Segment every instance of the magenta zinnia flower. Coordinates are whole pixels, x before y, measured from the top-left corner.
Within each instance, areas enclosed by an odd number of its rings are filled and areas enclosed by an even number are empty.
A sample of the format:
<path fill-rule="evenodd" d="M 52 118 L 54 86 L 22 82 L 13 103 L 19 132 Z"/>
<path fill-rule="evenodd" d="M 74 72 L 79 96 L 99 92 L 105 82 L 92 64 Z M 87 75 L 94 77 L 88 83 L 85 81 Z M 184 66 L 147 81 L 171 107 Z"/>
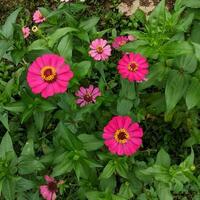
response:
<path fill-rule="evenodd" d="M 52 177 L 45 175 L 47 176 L 44 176 L 45 179 L 47 183 L 46 185 L 41 185 L 40 188 L 40 193 L 45 200 L 55 200 L 56 198 L 56 193 L 58 190 L 58 185 L 62 184 L 65 182 L 63 181 L 62 180 L 58 182 Z"/>
<path fill-rule="evenodd" d="M 91 84 L 88 88 L 80 87 L 79 91 L 77 91 L 75 95 L 78 97 L 79 97 L 76 102 L 78 104 L 82 107 L 86 105 L 91 103 L 95 103 L 96 101 L 96 97 L 101 96 L 101 92 L 100 92 L 99 88 L 96 87 L 96 88 L 92 85 Z"/>
<path fill-rule="evenodd" d="M 22 29 L 23 37 L 26 38 L 30 35 L 30 28 L 28 27 L 23 27 Z"/>
<path fill-rule="evenodd" d="M 119 60 L 118 65 L 118 71 L 121 75 L 123 78 L 127 78 L 130 82 L 134 82 L 134 81 L 138 82 L 142 82 L 142 81 L 146 80 L 146 76 L 148 73 L 148 68 L 149 66 L 147 60 L 142 55 L 133 53 L 128 53 L 130 54 L 124 54 L 122 58 Z"/>
<path fill-rule="evenodd" d="M 45 21 L 46 19 L 42 14 L 40 11 L 41 10 L 36 10 L 33 15 L 33 21 L 36 23 L 41 23 Z"/>
<path fill-rule="evenodd" d="M 89 55 L 95 59 L 93 60 L 104 60 L 108 59 L 108 58 L 111 54 L 111 47 L 108 43 L 107 45 L 107 40 L 99 39 L 97 39 L 93 41 L 92 42 L 90 46 L 91 50 L 89 51 Z"/>
<path fill-rule="evenodd" d="M 46 98 L 55 94 L 59 93 L 63 93 L 67 90 L 68 84 L 70 80 L 73 76 L 73 72 L 70 69 L 69 65 L 64 63 L 64 58 L 54 54 L 46 54 L 42 56 L 37 58 L 30 66 L 28 70 L 27 79 L 28 84 L 34 94 L 38 94 L 41 93 L 42 97 Z"/>
<path fill-rule="evenodd" d="M 139 125 L 140 124 L 132 122 L 131 118 L 127 116 L 114 116 L 104 128 L 103 139 L 104 137 L 105 143 L 104 141 L 105 144 L 108 148 L 111 153 L 121 155 L 125 155 L 129 156 L 133 154 L 138 150 L 142 143 L 143 130 L 142 129 Z"/>

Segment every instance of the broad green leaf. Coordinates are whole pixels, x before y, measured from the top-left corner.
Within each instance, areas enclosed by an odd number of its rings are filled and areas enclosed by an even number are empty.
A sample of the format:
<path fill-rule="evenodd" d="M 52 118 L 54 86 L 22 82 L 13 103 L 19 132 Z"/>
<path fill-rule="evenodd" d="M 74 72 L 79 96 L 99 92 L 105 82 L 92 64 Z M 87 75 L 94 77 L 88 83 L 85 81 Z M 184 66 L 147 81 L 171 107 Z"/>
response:
<path fill-rule="evenodd" d="M 86 149 L 88 151 L 93 151 L 98 149 L 102 147 L 103 145 L 103 141 L 98 139 L 93 135 L 86 134 L 82 134 L 77 137 L 83 142 L 84 149 Z"/>
<path fill-rule="evenodd" d="M 20 178 L 16 183 L 16 188 L 17 192 L 21 193 L 22 192 L 33 189 L 37 186 L 36 185 L 32 180 L 30 180 L 20 177 Z"/>
<path fill-rule="evenodd" d="M 4 36 L 8 38 L 13 36 L 14 27 L 13 26 L 16 22 L 17 17 L 19 13 L 21 10 L 21 8 L 19 8 L 12 13 L 10 15 L 6 20 L 6 21 L 2 28 L 2 33 L 3 31 Z"/>
<path fill-rule="evenodd" d="M 182 56 L 177 59 L 177 63 L 180 69 L 182 68 L 183 69 L 189 73 L 193 73 L 196 70 L 197 66 L 197 60 L 195 56 L 196 55 L 191 54 L 193 55 L 188 55 Z"/>
<path fill-rule="evenodd" d="M 100 179 L 107 179 L 112 176 L 112 175 L 115 171 L 116 167 L 113 161 L 111 161 L 113 160 L 109 161 L 107 165 L 105 167 L 103 171 L 100 175 Z"/>
<path fill-rule="evenodd" d="M 192 23 L 194 18 L 194 14 L 192 13 L 188 15 L 185 15 L 187 16 L 183 18 L 177 26 L 177 28 L 176 26 L 177 30 L 184 32 L 186 32 L 189 28 Z"/>
<path fill-rule="evenodd" d="M 125 178 L 128 178 L 128 166 L 126 162 L 118 162 L 116 166 L 116 170 L 119 175 Z"/>
<path fill-rule="evenodd" d="M 200 0 L 183 0 L 182 3 L 184 5 L 191 8 L 200 8 Z"/>
<path fill-rule="evenodd" d="M 34 147 L 33 140 L 31 139 L 29 140 L 25 143 L 25 146 L 24 146 L 22 151 L 21 154 L 22 155 L 30 156 L 28 155 L 32 156 L 35 156 L 34 149 Z"/>
<path fill-rule="evenodd" d="M 91 61 L 82 61 L 82 62 L 74 64 L 73 70 L 75 74 L 75 76 L 80 77 L 78 78 L 82 78 L 86 76 L 86 74 L 87 76 L 91 68 Z"/>
<path fill-rule="evenodd" d="M 199 105 L 200 101 L 200 81 L 196 78 L 195 77 L 191 79 L 191 82 L 189 87 L 188 88 L 186 95 L 186 104 L 189 110 L 190 109 L 194 107 L 194 106 Z"/>
<path fill-rule="evenodd" d="M 129 42 L 121 47 L 120 49 L 123 51 L 128 52 L 134 52 L 139 48 L 137 47 L 148 45 L 148 42 L 147 42 L 143 40 L 137 40 L 133 42 Z"/>
<path fill-rule="evenodd" d="M 169 168 L 170 167 L 170 163 L 171 163 L 169 154 L 163 149 L 161 149 L 158 153 L 157 155 L 156 162 L 157 165 L 160 165 L 164 167 Z"/>
<path fill-rule="evenodd" d="M 65 58 L 67 62 L 71 62 L 72 56 L 72 36 L 68 35 L 67 35 L 63 37 L 58 45 L 57 49 L 58 49 L 59 54 Z"/>
<path fill-rule="evenodd" d="M 159 182 L 160 183 L 156 183 L 156 190 L 160 200 L 173 200 L 173 197 L 170 191 L 170 189 L 169 185 L 165 183 Z"/>
<path fill-rule="evenodd" d="M 91 18 L 85 21 L 80 22 L 79 27 L 80 28 L 85 29 L 83 30 L 89 31 L 95 27 L 98 22 L 100 18 L 98 17 L 91 17 Z"/>
<path fill-rule="evenodd" d="M 123 98 L 128 98 L 126 99 L 132 100 L 136 98 L 135 85 L 135 84 L 131 82 L 126 79 L 121 79 L 121 87 L 122 85 L 119 96 Z"/>
<path fill-rule="evenodd" d="M 184 169 L 188 169 L 189 167 L 189 170 L 192 165 L 193 167 L 194 161 L 194 152 L 192 148 L 191 150 L 191 154 L 180 164 L 180 168 L 181 167 Z"/>
<path fill-rule="evenodd" d="M 171 111 L 176 105 L 183 96 L 185 93 L 188 87 L 188 77 L 185 75 L 181 73 L 176 70 L 171 70 L 168 77 L 166 86 L 165 91 L 165 95 L 166 101 L 167 111 Z"/>
<path fill-rule="evenodd" d="M 11 47 L 12 43 L 9 41 L 4 40 L 0 40 L 0 59 L 4 56 L 7 50 Z"/>
<path fill-rule="evenodd" d="M 200 44 L 199 29 L 200 31 L 200 22 L 198 21 L 199 22 L 194 22 L 194 24 L 191 31 L 191 38 L 192 42 Z"/>
<path fill-rule="evenodd" d="M 53 47 L 54 44 L 60 39 L 68 33 L 73 32 L 77 32 L 79 31 L 75 28 L 69 27 L 64 27 L 66 28 L 61 28 L 56 30 L 54 33 L 47 37 L 48 43 L 49 46 L 52 47 Z"/>
<path fill-rule="evenodd" d="M 119 115 L 128 115 L 131 110 L 131 109 L 133 106 L 133 100 L 123 99 L 121 100 L 119 100 L 117 104 L 117 111 Z"/>
<path fill-rule="evenodd" d="M 161 56 L 170 57 L 175 57 L 181 55 L 187 54 L 191 54 L 193 53 L 193 49 L 191 45 L 188 42 L 184 41 L 171 41 L 173 42 L 169 42 L 163 45 L 160 49 L 160 54 Z"/>
<path fill-rule="evenodd" d="M 127 182 L 125 182 L 125 183 L 121 185 L 119 193 L 119 195 L 127 199 L 131 199 L 134 195 L 129 183 Z"/>
<path fill-rule="evenodd" d="M 4 109 L 8 111 L 16 113 L 21 112 L 23 112 L 25 108 L 25 106 L 23 102 L 21 101 L 22 102 L 17 102 L 11 103 L 5 106 L 3 106 Z"/>
<path fill-rule="evenodd" d="M 12 142 L 11 138 L 9 134 L 10 133 L 6 133 L 3 137 L 0 145 L 0 157 L 4 157 L 7 152 L 12 152 L 14 157 L 14 155 L 15 155 Z"/>
<path fill-rule="evenodd" d="M 4 180 L 3 178 L 2 193 L 5 198 L 5 200 L 15 200 L 15 186 L 16 184 L 13 178 L 5 178 Z"/>
<path fill-rule="evenodd" d="M 0 122 L 2 122 L 2 123 L 7 130 L 9 131 L 8 117 L 8 114 L 6 113 L 0 113 Z"/>
<path fill-rule="evenodd" d="M 37 39 L 39 40 L 35 40 L 33 43 L 32 42 L 28 48 L 28 51 L 37 50 L 43 49 L 47 49 L 48 48 L 47 41 L 43 39 Z"/>
<path fill-rule="evenodd" d="M 192 43 L 194 47 L 195 51 L 196 58 L 200 61 L 200 44 L 194 43 Z"/>

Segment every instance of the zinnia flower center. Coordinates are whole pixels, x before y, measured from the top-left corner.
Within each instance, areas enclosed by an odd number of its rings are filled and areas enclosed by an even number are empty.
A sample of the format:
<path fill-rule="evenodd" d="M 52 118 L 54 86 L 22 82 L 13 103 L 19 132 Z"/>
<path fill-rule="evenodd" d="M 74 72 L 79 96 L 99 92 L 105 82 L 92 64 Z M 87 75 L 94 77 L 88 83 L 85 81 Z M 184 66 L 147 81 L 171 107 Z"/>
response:
<path fill-rule="evenodd" d="M 96 50 L 99 54 L 103 53 L 103 48 L 100 46 L 99 45 L 96 49 Z"/>
<path fill-rule="evenodd" d="M 84 96 L 84 100 L 88 102 L 91 102 L 93 99 L 91 94 L 90 93 L 86 93 Z"/>
<path fill-rule="evenodd" d="M 52 182 L 48 183 L 48 189 L 53 192 L 55 192 L 57 189 L 57 184 L 55 182 Z"/>
<path fill-rule="evenodd" d="M 47 82 L 52 82 L 56 80 L 56 75 L 57 77 L 56 70 L 54 67 L 50 66 L 46 66 L 42 68 L 41 71 L 41 75 L 42 79 L 46 81 Z"/>
<path fill-rule="evenodd" d="M 136 72 L 138 68 L 138 64 L 134 62 L 131 62 L 128 66 L 128 70 L 132 72 Z"/>
<path fill-rule="evenodd" d="M 117 142 L 122 144 L 126 143 L 129 138 L 130 137 L 128 132 L 126 131 L 128 130 L 121 128 L 123 129 L 119 129 L 115 132 L 114 137 Z"/>

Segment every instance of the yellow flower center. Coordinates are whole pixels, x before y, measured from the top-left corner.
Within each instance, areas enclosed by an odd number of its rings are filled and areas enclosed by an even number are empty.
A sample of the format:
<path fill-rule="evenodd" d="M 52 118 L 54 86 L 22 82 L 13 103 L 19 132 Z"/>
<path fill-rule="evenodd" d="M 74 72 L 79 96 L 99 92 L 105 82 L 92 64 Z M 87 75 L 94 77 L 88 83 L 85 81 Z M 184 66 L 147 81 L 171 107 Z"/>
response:
<path fill-rule="evenodd" d="M 128 70 L 132 72 L 136 72 L 138 68 L 138 64 L 137 63 L 133 61 L 134 62 L 129 63 L 128 68 Z"/>
<path fill-rule="evenodd" d="M 56 78 L 57 74 L 56 73 L 56 69 L 54 67 L 50 66 L 46 66 L 42 68 L 41 71 L 41 75 L 42 79 L 46 81 L 47 82 L 53 82 Z"/>
<path fill-rule="evenodd" d="M 124 144 L 126 143 L 130 136 L 126 129 L 123 128 L 121 129 L 116 130 L 115 134 L 114 135 L 115 140 L 119 143 Z"/>
<path fill-rule="evenodd" d="M 37 26 L 33 26 L 32 29 L 33 32 L 37 32 L 38 31 L 38 27 Z"/>
<path fill-rule="evenodd" d="M 102 52 L 103 54 L 103 48 L 100 46 L 99 45 L 96 49 L 97 52 L 101 54 Z"/>

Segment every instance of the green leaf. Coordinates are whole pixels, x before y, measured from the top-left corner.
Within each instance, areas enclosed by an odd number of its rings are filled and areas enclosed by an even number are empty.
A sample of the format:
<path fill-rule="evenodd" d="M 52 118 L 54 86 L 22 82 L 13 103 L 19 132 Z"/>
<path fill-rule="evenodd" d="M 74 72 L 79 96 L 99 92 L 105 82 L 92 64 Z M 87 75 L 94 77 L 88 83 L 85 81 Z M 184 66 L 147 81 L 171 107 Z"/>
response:
<path fill-rule="evenodd" d="M 2 28 L 2 33 L 3 31 L 4 36 L 8 38 L 13 36 L 14 28 L 13 26 L 16 22 L 17 17 L 19 13 L 21 10 L 21 8 L 19 8 L 12 13 L 10 15 L 6 20 L 6 21 Z"/>
<path fill-rule="evenodd" d="M 13 102 L 15 103 L 10 103 L 7 105 L 2 107 L 5 109 L 5 110 L 16 113 L 21 112 L 23 112 L 25 108 L 25 106 L 23 102 Z"/>
<path fill-rule="evenodd" d="M 166 101 L 167 111 L 171 111 L 176 105 L 178 102 L 182 97 L 185 93 L 188 87 L 188 77 L 181 73 L 176 70 L 171 70 L 168 77 L 166 86 L 165 91 L 165 95 Z"/>
<path fill-rule="evenodd" d="M 2 113 L 4 114 L 0 113 L 0 120 L 6 129 L 9 131 L 8 117 L 8 114 L 6 113 Z"/>
<path fill-rule="evenodd" d="M 98 17 L 91 17 L 91 18 L 85 21 L 83 21 L 79 24 L 79 28 L 81 28 L 87 31 L 89 31 L 95 27 L 98 22 L 100 18 Z"/>
<path fill-rule="evenodd" d="M 186 104 L 189 110 L 190 109 L 194 107 L 194 106 L 199 105 L 200 101 L 200 89 L 199 91 L 200 86 L 200 82 L 197 78 L 193 77 L 191 80 L 190 86 L 188 88 L 186 95 Z"/>
<path fill-rule="evenodd" d="M 194 152 L 192 148 L 191 150 L 191 154 L 180 164 L 180 168 L 181 167 L 184 169 L 188 169 L 189 167 L 189 170 L 192 165 L 193 167 L 194 161 Z"/>
<path fill-rule="evenodd" d="M 113 160 L 109 161 L 107 165 L 105 167 L 103 171 L 100 175 L 100 179 L 107 179 L 112 176 L 112 175 L 115 171 L 116 167 L 113 161 L 111 161 Z"/>
<path fill-rule="evenodd" d="M 41 132 L 41 131 L 43 127 L 44 122 L 45 114 L 44 112 L 37 111 L 36 110 L 33 114 L 34 119 L 36 128 Z"/>
<path fill-rule="evenodd" d="M 77 32 L 79 31 L 75 28 L 69 27 L 64 27 L 66 28 L 61 28 L 56 30 L 54 33 L 47 37 L 48 43 L 49 46 L 52 47 L 53 47 L 54 44 L 60 39 L 68 33 L 73 32 Z"/>
<path fill-rule="evenodd" d="M 88 74 L 90 69 L 91 69 L 91 61 L 82 61 L 82 62 L 75 64 L 73 68 L 75 70 L 73 70 L 75 74 L 75 76 L 80 77 L 78 78 L 82 78 L 84 77 Z"/>
<path fill-rule="evenodd" d="M 117 111 L 119 115 L 125 115 L 129 114 L 129 111 L 130 113 L 132 106 L 133 108 L 133 100 L 123 99 L 122 100 L 118 100 L 117 107 Z"/>
<path fill-rule="evenodd" d="M 26 142 L 24 147 L 23 148 L 21 155 L 31 156 L 35 156 L 34 148 L 33 141 L 33 140 L 31 139 Z"/>
<path fill-rule="evenodd" d="M 72 56 L 72 37 L 69 35 L 67 35 L 63 37 L 58 45 L 57 49 L 58 49 L 59 54 L 65 58 L 67 62 L 71 62 Z"/>
<path fill-rule="evenodd" d="M 123 98 L 128 98 L 126 99 L 132 100 L 136 98 L 135 86 L 134 83 L 131 82 L 126 79 L 121 79 L 121 82 L 122 88 L 121 88 L 119 96 Z"/>
<path fill-rule="evenodd" d="M 161 166 L 169 168 L 170 167 L 170 163 L 171 163 L 169 154 L 163 149 L 161 149 L 158 153 L 157 155 L 156 162 L 157 165 L 161 165 Z"/>
<path fill-rule="evenodd" d="M 177 59 L 177 63 L 180 69 L 181 68 L 182 68 L 189 73 L 193 73 L 196 70 L 197 66 L 197 60 L 195 56 L 196 55 L 184 55 L 186 56 L 182 56 Z"/>
<path fill-rule="evenodd" d="M 182 3 L 184 5 L 191 8 L 200 8 L 200 0 L 183 0 Z"/>
<path fill-rule="evenodd" d="M 11 47 L 12 43 L 9 41 L 4 40 L 0 40 L 0 59 L 4 56 L 7 50 Z"/>
<path fill-rule="evenodd" d="M 191 38 L 192 42 L 200 44 L 200 39 L 199 35 L 200 25 L 199 20 L 198 22 L 194 22 L 194 24 L 192 28 L 191 34 Z"/>
<path fill-rule="evenodd" d="M 16 184 L 13 178 L 6 178 L 4 179 L 3 180 L 2 193 L 5 198 L 5 200 L 15 200 L 15 184 Z"/>
<path fill-rule="evenodd" d="M 177 28 L 176 26 L 177 30 L 184 32 L 186 32 L 189 28 L 193 21 L 194 17 L 194 13 L 189 13 L 191 14 L 186 15 L 186 18 L 185 16 L 177 26 Z"/>
<path fill-rule="evenodd" d="M 82 134 L 77 137 L 83 142 L 84 149 L 86 149 L 88 151 L 93 151 L 98 149 L 102 147 L 103 145 L 103 141 L 98 139 L 93 135 L 86 134 Z"/>
<path fill-rule="evenodd" d="M 193 53 L 193 49 L 191 45 L 188 42 L 184 41 L 171 41 L 173 42 L 169 42 L 163 45 L 160 49 L 160 54 L 161 56 L 170 57 L 175 57 L 180 55 L 191 54 Z"/>
<path fill-rule="evenodd" d="M 173 197 L 170 191 L 170 189 L 169 185 L 165 183 L 160 182 L 156 184 L 156 190 L 160 200 L 173 200 Z"/>
<path fill-rule="evenodd" d="M 116 170 L 119 175 L 125 178 L 128 178 L 128 167 L 127 163 L 123 161 L 124 162 L 118 162 L 116 166 Z"/>
<path fill-rule="evenodd" d="M 0 145 L 0 157 L 4 157 L 7 152 L 12 152 L 14 157 L 14 155 L 15 155 L 12 142 L 11 138 L 9 134 L 10 133 L 6 133 L 3 137 Z"/>
<path fill-rule="evenodd" d="M 127 182 L 125 182 L 125 183 L 121 185 L 120 189 L 119 194 L 120 195 L 127 199 L 131 199 L 134 195 L 129 183 Z"/>
<path fill-rule="evenodd" d="M 47 41 L 43 39 L 40 39 L 33 41 L 33 44 L 32 42 L 28 48 L 28 51 L 36 50 L 47 49 L 48 48 Z"/>
<path fill-rule="evenodd" d="M 121 47 L 120 49 L 123 51 L 128 52 L 130 52 L 135 51 L 133 52 L 137 51 L 137 49 L 141 46 L 149 45 L 147 44 L 149 43 L 143 40 L 137 40 L 133 42 L 129 42 Z"/>
<path fill-rule="evenodd" d="M 36 185 L 33 181 L 20 177 L 20 179 L 16 182 L 16 186 L 17 192 L 21 193 L 22 192 L 33 189 L 37 186 Z"/>
<path fill-rule="evenodd" d="M 200 61 L 200 44 L 194 43 L 192 43 L 194 47 L 195 51 L 196 58 Z"/>

